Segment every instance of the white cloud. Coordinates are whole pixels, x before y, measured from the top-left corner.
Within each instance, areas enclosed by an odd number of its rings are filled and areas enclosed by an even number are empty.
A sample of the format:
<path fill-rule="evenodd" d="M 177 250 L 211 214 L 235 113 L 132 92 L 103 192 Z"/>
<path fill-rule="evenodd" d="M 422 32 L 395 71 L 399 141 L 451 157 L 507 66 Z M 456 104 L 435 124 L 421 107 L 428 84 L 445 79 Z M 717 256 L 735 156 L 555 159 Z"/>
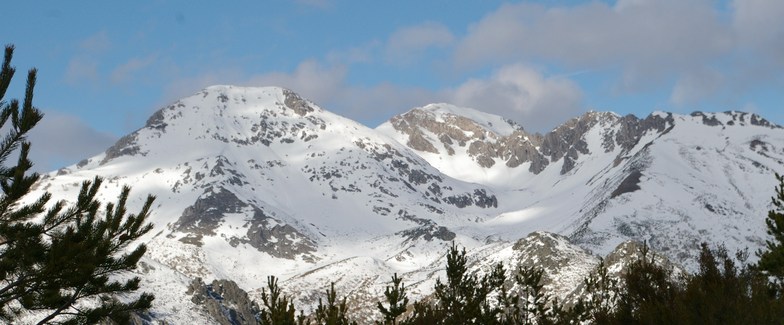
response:
<path fill-rule="evenodd" d="M 90 127 L 82 120 L 74 116 L 53 111 L 49 111 L 30 133 L 31 150 L 30 157 L 34 164 L 33 170 L 39 172 L 46 172 L 73 164 L 102 152 L 110 146 L 117 140 L 116 136 L 98 131 Z"/>
<path fill-rule="evenodd" d="M 455 38 L 448 28 L 442 24 L 435 22 L 426 22 L 419 25 L 411 26 L 399 29 L 392 34 L 387 41 L 386 48 L 386 52 L 387 60 L 393 62 L 400 62 L 407 63 L 417 57 L 430 48 L 437 47 L 445 47 L 453 43 Z"/>
<path fill-rule="evenodd" d="M 66 83 L 70 85 L 77 85 L 83 82 L 89 82 L 93 83 L 99 81 L 99 57 L 111 48 L 111 43 L 105 30 L 90 36 L 79 42 L 76 50 L 76 54 L 70 59 L 63 78 Z"/>
<path fill-rule="evenodd" d="M 765 46 L 774 42 L 780 45 L 784 32 L 782 21 L 782 17 L 784 17 L 784 1 L 776 0 L 733 0 L 732 5 L 734 10 L 733 21 L 733 26 L 742 42 Z"/>
<path fill-rule="evenodd" d="M 313 60 L 307 60 L 300 63 L 292 73 L 285 73 L 277 72 L 260 75 L 252 76 L 243 84 L 249 85 L 268 86 L 279 86 L 291 89 L 313 100 L 328 101 L 332 100 L 341 87 L 345 87 L 344 83 L 346 75 L 346 68 L 342 66 L 334 66 L 326 67 Z"/>
<path fill-rule="evenodd" d="M 706 68 L 684 73 L 676 83 L 671 94 L 671 101 L 677 105 L 681 106 L 694 104 L 705 98 L 716 97 L 724 86 L 725 82 L 724 76 L 716 70 Z"/>
<path fill-rule="evenodd" d="M 201 89 L 214 85 L 223 85 L 227 84 L 241 86 L 252 86 L 256 87 L 273 86 L 288 88 L 314 101 L 322 103 L 332 102 L 345 86 L 346 68 L 340 65 L 325 66 L 313 60 L 305 60 L 298 65 L 293 72 L 273 72 L 255 75 L 250 75 L 239 69 L 228 69 L 209 71 L 196 76 L 177 79 L 166 87 L 164 98 L 166 103 L 195 93 Z"/>
<path fill-rule="evenodd" d="M 234 84 L 241 80 L 245 80 L 240 70 L 230 69 L 224 70 L 217 70 L 206 72 L 196 76 L 180 77 L 175 77 L 165 88 L 163 98 L 164 104 L 178 99 L 192 95 L 200 90 L 212 85 L 227 84 Z"/>
<path fill-rule="evenodd" d="M 519 122 L 529 130 L 545 132 L 570 118 L 578 115 L 582 109 L 582 92 L 578 85 L 568 79 L 560 77 L 546 77 L 541 73 L 529 67 L 519 64 L 501 67 L 490 78 L 469 80 L 453 90 L 449 91 L 449 97 L 453 103 L 500 115 Z"/>
<path fill-rule="evenodd" d="M 111 47 L 111 42 L 106 31 L 101 31 L 94 34 L 79 42 L 79 48 L 83 51 L 92 53 L 103 52 L 108 51 Z"/>
<path fill-rule="evenodd" d="M 131 78 L 133 74 L 153 64 L 156 60 L 156 55 L 150 55 L 143 58 L 132 58 L 126 62 L 116 67 L 112 72 L 110 76 L 110 80 L 114 83 L 121 83 L 127 81 Z"/>
<path fill-rule="evenodd" d="M 66 69 L 64 80 L 68 85 L 77 85 L 85 81 L 95 82 L 99 79 L 98 64 L 96 61 L 81 57 L 75 57 L 70 60 Z"/>
<path fill-rule="evenodd" d="M 369 87 L 359 87 L 345 86 L 332 102 L 324 103 L 323 107 L 367 125 L 369 127 L 374 127 L 386 121 L 393 116 L 407 111 L 413 108 L 436 102 L 446 102 L 449 96 L 443 91 L 436 91 L 415 87 L 408 87 L 386 83 L 383 83 Z"/>
<path fill-rule="evenodd" d="M 333 50 L 329 51 L 326 56 L 326 61 L 333 65 L 363 63 L 372 63 L 376 58 L 379 49 L 384 45 L 379 40 L 373 40 L 362 45 L 353 47 L 347 49 Z"/>
<path fill-rule="evenodd" d="M 540 4 L 526 3 L 504 5 L 468 28 L 468 33 L 459 42 L 454 57 L 455 63 L 462 68 L 480 67 L 490 64 L 506 64 L 523 60 L 537 60 L 578 69 L 620 68 L 621 74 L 616 87 L 623 91 L 635 91 L 669 83 L 673 76 L 683 71 L 699 69 L 715 59 L 731 51 L 733 43 L 729 27 L 721 19 L 712 1 L 704 0 L 620 0 L 614 7 L 601 2 L 593 2 L 567 7 L 549 7 Z"/>
<path fill-rule="evenodd" d="M 784 1 L 774 0 L 736 0 L 731 4 L 734 10 L 732 24 L 743 60 L 737 64 L 738 70 L 734 78 L 741 87 L 774 81 L 780 85 L 784 79 L 781 72 L 784 67 L 784 30 Z"/>
<path fill-rule="evenodd" d="M 169 87 L 170 100 L 192 94 L 202 88 L 215 84 L 229 84 L 249 86 L 279 86 L 289 88 L 326 109 L 358 121 L 372 127 L 412 108 L 436 102 L 448 102 L 469 107 L 496 114 L 515 120 L 533 131 L 547 131 L 554 126 L 580 114 L 582 109 L 582 91 L 574 82 L 564 77 L 549 77 L 534 69 L 521 64 L 508 65 L 499 69 L 491 76 L 485 79 L 472 79 L 453 88 L 433 89 L 401 86 L 387 83 L 370 86 L 358 86 L 349 84 L 346 79 L 348 69 L 343 65 L 325 66 L 313 60 L 305 60 L 293 72 L 277 72 L 259 75 L 243 76 L 239 71 L 223 71 L 180 80 Z"/>

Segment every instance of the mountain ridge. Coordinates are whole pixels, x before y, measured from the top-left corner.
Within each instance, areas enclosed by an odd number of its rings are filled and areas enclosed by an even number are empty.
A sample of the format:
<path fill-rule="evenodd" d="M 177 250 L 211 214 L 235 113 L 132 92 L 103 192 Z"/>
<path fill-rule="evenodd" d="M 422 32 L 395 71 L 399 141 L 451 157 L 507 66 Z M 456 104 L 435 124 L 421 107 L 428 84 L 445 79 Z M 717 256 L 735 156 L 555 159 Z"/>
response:
<path fill-rule="evenodd" d="M 724 242 L 730 248 L 759 247 L 765 238 L 763 218 L 768 206 L 767 194 L 773 187 L 772 172 L 784 173 L 784 129 L 756 115 L 738 112 L 678 114 L 655 112 L 643 119 L 606 112 L 589 112 L 568 121 L 544 135 L 529 132 L 505 118 L 447 104 L 433 104 L 404 113 L 373 129 L 332 113 L 287 89 L 213 86 L 156 111 L 142 128 L 120 139 L 104 153 L 44 176 L 37 191 L 51 191 L 56 198 L 72 199 L 80 181 L 99 176 L 105 177 L 104 200 L 116 195 L 123 184 L 133 184 L 135 193 L 153 193 L 159 199 L 151 220 L 157 227 L 146 238 L 149 264 L 169 269 L 148 274 L 180 274 L 182 278 L 231 279 L 255 296 L 266 283 L 266 275 L 279 275 L 285 288 L 312 298 L 324 279 L 358 278 L 351 285 L 368 295 L 382 293 L 380 281 L 391 271 L 411 275 L 418 286 L 417 297 L 425 295 L 446 249 L 453 241 L 475 254 L 477 266 L 490 262 L 488 250 L 511 249 L 519 240 L 538 230 L 557 233 L 561 242 L 604 256 L 628 240 L 644 240 L 676 262 L 687 262 L 701 241 Z M 191 282 L 172 279 L 170 285 L 187 287 Z M 512 261 L 526 259 L 516 254 Z"/>

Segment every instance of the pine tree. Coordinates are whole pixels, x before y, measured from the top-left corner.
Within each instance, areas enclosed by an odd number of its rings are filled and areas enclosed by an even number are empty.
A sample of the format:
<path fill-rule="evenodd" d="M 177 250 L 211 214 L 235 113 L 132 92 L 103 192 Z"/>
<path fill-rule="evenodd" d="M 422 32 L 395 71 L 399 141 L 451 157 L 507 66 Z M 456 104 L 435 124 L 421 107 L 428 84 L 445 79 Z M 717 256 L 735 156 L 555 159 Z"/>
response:
<path fill-rule="evenodd" d="M 486 324 L 496 321 L 497 316 L 500 312 L 500 308 L 488 301 L 489 294 L 503 285 L 505 278 L 503 266 L 499 264 L 495 266 L 491 272 L 480 277 L 468 273 L 466 253 L 465 249 L 459 250 L 454 242 L 447 254 L 447 264 L 446 268 L 447 282 L 443 283 L 441 279 L 437 279 L 434 289 L 434 296 L 437 302 L 432 314 L 442 316 L 442 324 Z"/>
<path fill-rule="evenodd" d="M 438 309 L 442 310 L 445 317 L 445 324 L 468 324 L 473 318 L 479 314 L 479 305 L 475 298 L 479 284 L 476 277 L 467 273 L 467 261 L 465 249 L 458 250 L 454 242 L 447 254 L 446 279 L 447 283 L 443 283 L 441 279 L 437 279 L 434 289 L 434 294 L 438 302 Z"/>
<path fill-rule="evenodd" d="M 269 293 L 262 291 L 262 301 L 265 308 L 261 312 L 259 316 L 260 325 L 293 325 L 298 324 L 295 317 L 295 309 L 293 304 L 288 297 L 283 295 L 277 283 L 277 280 L 273 275 L 268 278 L 268 286 Z"/>
<path fill-rule="evenodd" d="M 378 302 L 377 307 L 380 313 L 384 316 L 384 320 L 383 324 L 388 324 L 397 325 L 397 318 L 406 311 L 409 299 L 408 299 L 405 286 L 402 282 L 402 279 L 398 277 L 396 273 L 392 276 L 392 286 L 386 286 L 384 294 L 386 300 L 387 306 L 385 306 L 380 302 Z"/>
<path fill-rule="evenodd" d="M 550 310 L 549 302 L 551 297 L 543 292 L 544 286 L 542 282 L 542 277 L 544 273 L 543 269 L 537 269 L 532 266 L 527 267 L 521 267 L 515 277 L 516 282 L 522 287 L 522 297 L 524 306 L 522 310 L 523 314 L 522 321 L 526 324 L 543 324 L 547 322 Z"/>
<path fill-rule="evenodd" d="M 604 260 L 602 258 L 593 272 L 583 281 L 588 299 L 578 301 L 575 307 L 580 308 L 584 307 L 586 315 L 579 316 L 589 318 L 598 323 L 606 323 L 616 306 L 619 298 L 619 294 L 621 290 L 618 279 L 609 275 L 607 267 Z"/>
<path fill-rule="evenodd" d="M 400 322 L 400 324 L 411 325 L 424 325 L 443 324 L 445 318 L 443 312 L 435 308 L 429 303 L 422 301 L 416 301 L 413 305 L 413 310 L 410 316 Z"/>
<path fill-rule="evenodd" d="M 334 283 L 331 283 L 330 288 L 326 291 L 327 297 L 326 306 L 319 298 L 319 304 L 317 307 L 315 315 L 316 323 L 322 325 L 345 325 L 356 324 L 356 322 L 349 321 L 348 316 L 348 310 L 345 297 L 340 301 L 338 303 L 336 291 L 335 292 Z"/>
<path fill-rule="evenodd" d="M 154 197 L 148 197 L 139 214 L 127 215 L 126 204 L 130 190 L 127 186 L 122 190 L 117 203 L 107 204 L 104 209 L 96 197 L 102 181 L 99 177 L 83 183 L 75 204 L 67 209 L 64 202 L 57 202 L 46 208 L 52 195 L 46 192 L 30 204 L 23 200 L 39 177 L 37 173 L 27 174 L 33 163 L 28 158 L 31 144 L 26 141 L 26 135 L 44 115 L 32 105 L 37 70 L 29 70 L 23 103 L 13 99 L 6 103 L 3 99 L 15 70 L 10 64 L 14 48 L 7 46 L 0 76 L 0 128 L 7 131 L 0 144 L 0 247 L 0 320 L 12 322 L 22 310 L 37 311 L 41 318 L 39 324 L 52 322 L 95 323 L 106 319 L 121 323 L 127 322 L 130 312 L 144 310 L 150 307 L 153 297 L 146 293 L 133 298 L 126 296 L 139 288 L 140 279 L 136 277 L 121 281 L 113 276 L 135 268 L 147 248 L 141 244 L 128 252 L 127 248 L 138 238 L 151 230 L 151 225 L 146 222 Z M 8 159 L 14 153 L 19 155 L 15 165 L 5 166 Z M 125 295 L 126 303 L 116 299 L 119 294 Z"/>
<path fill-rule="evenodd" d="M 761 250 L 757 252 L 759 259 L 757 266 L 760 270 L 764 271 L 778 279 L 780 284 L 784 281 L 784 176 L 777 174 L 775 176 L 779 184 L 775 188 L 775 195 L 772 199 L 773 209 L 769 211 L 765 221 L 767 226 L 767 233 L 774 238 L 766 241 L 766 250 Z"/>
<path fill-rule="evenodd" d="M 623 289 L 619 294 L 617 305 L 615 311 L 615 320 L 610 323 L 627 324 L 638 324 L 673 323 L 677 321 L 663 317 L 672 314 L 665 312 L 674 308 L 674 301 L 678 293 L 678 283 L 673 282 L 671 270 L 655 263 L 655 256 L 645 243 L 641 249 L 642 256 L 627 266 L 626 273 L 622 275 L 623 283 Z"/>

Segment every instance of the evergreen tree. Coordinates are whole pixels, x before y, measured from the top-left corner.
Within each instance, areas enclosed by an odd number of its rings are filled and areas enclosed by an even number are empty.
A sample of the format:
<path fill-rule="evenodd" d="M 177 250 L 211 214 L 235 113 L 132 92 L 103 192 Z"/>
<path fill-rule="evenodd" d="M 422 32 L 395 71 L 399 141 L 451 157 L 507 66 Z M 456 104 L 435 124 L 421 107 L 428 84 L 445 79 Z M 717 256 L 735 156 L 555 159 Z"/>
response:
<path fill-rule="evenodd" d="M 412 314 L 401 322 L 401 324 L 408 325 L 423 325 L 444 324 L 444 315 L 442 311 L 434 308 L 430 303 L 425 302 L 421 301 L 418 301 L 413 304 L 413 309 Z"/>
<path fill-rule="evenodd" d="M 505 272 L 502 265 L 496 265 L 491 272 L 480 277 L 474 274 L 467 273 L 467 261 L 465 248 L 459 251 L 454 243 L 447 254 L 447 264 L 446 268 L 447 282 L 443 283 L 441 279 L 437 279 L 434 289 L 434 296 L 436 300 L 436 306 L 432 314 L 443 316 L 442 324 L 485 324 L 495 320 L 500 310 L 497 306 L 490 304 L 487 299 L 490 293 L 502 286 L 505 281 Z"/>
<path fill-rule="evenodd" d="M 764 271 L 778 279 L 780 285 L 784 280 L 784 176 L 777 174 L 775 176 L 779 184 L 775 188 L 775 195 L 772 199 L 773 209 L 769 211 L 765 221 L 767 226 L 767 233 L 774 238 L 766 241 L 766 250 L 761 250 L 757 252 L 759 259 L 757 266 L 760 270 Z"/>
<path fill-rule="evenodd" d="M 516 289 L 515 294 L 510 294 L 507 286 L 501 285 L 499 289 L 499 305 L 503 308 L 496 323 L 505 324 L 536 324 L 540 325 L 551 324 L 578 324 L 588 319 L 587 315 L 586 306 L 582 301 L 578 301 L 574 306 L 565 306 L 545 292 L 543 277 L 545 270 L 532 266 L 519 268 L 515 277 Z"/>
<path fill-rule="evenodd" d="M 260 313 L 259 318 L 260 325 L 293 325 L 298 324 L 295 318 L 295 309 L 293 304 L 288 297 L 283 295 L 277 283 L 277 279 L 273 276 L 269 276 L 267 288 L 268 288 L 269 292 L 263 290 L 261 296 L 264 308 Z"/>
<path fill-rule="evenodd" d="M 609 275 L 608 270 L 603 259 L 601 259 L 595 270 L 583 281 L 586 289 L 586 299 L 578 301 L 575 307 L 579 309 L 584 307 L 586 315 L 579 316 L 592 319 L 597 323 L 606 323 L 617 305 L 620 289 L 618 279 Z"/>
<path fill-rule="evenodd" d="M 319 298 L 319 303 L 315 315 L 316 323 L 320 325 L 343 325 L 356 324 L 356 322 L 349 321 L 348 312 L 345 296 L 339 303 L 337 300 L 337 296 L 334 287 L 334 283 L 331 283 L 330 288 L 326 291 L 327 297 L 326 306 Z"/>
<path fill-rule="evenodd" d="M 436 282 L 434 289 L 434 294 L 438 302 L 438 308 L 441 309 L 445 317 L 444 324 L 469 324 L 480 312 L 480 303 L 477 298 L 479 286 L 479 282 L 475 275 L 467 274 L 467 262 L 465 249 L 458 250 L 454 242 L 447 255 L 446 278 L 447 282 L 443 283 L 439 277 Z"/>
<path fill-rule="evenodd" d="M 600 316 L 591 320 L 596 324 L 780 324 L 784 316 L 784 300 L 769 289 L 767 278 L 752 268 L 746 266 L 738 267 L 733 259 L 729 256 L 724 248 L 712 249 L 703 243 L 700 251 L 698 272 L 685 278 L 682 282 L 667 277 L 668 271 L 652 262 L 638 261 L 627 267 L 623 286 L 619 287 L 619 299 L 617 307 L 606 313 L 593 313 Z M 741 253 L 735 257 L 741 261 L 745 261 L 745 255 Z"/>
<path fill-rule="evenodd" d="M 551 297 L 543 292 L 544 286 L 542 282 L 543 269 L 537 269 L 532 266 L 527 267 L 521 267 L 515 277 L 516 281 L 522 288 L 522 297 L 524 304 L 522 311 L 523 315 L 522 319 L 524 324 L 542 324 L 547 322 L 547 317 L 550 310 L 548 303 Z"/>
<path fill-rule="evenodd" d="M 480 313 L 476 319 L 477 324 L 497 324 L 503 312 L 502 306 L 496 302 L 490 301 L 491 293 L 495 292 L 499 294 L 503 287 L 506 281 L 506 271 L 502 263 L 499 262 L 486 274 L 481 278 L 477 300 L 481 301 L 481 308 Z"/>
<path fill-rule="evenodd" d="M 12 322 L 22 310 L 38 311 L 41 316 L 40 324 L 56 321 L 68 323 L 96 323 L 103 320 L 110 320 L 121 323 L 127 322 L 130 312 L 144 310 L 150 307 L 153 297 L 145 293 L 135 298 L 127 296 L 139 288 L 140 279 L 136 277 L 121 281 L 113 276 L 135 268 L 147 248 L 140 244 L 128 252 L 126 248 L 135 240 L 151 230 L 151 225 L 146 222 L 154 197 L 148 197 L 139 214 L 128 215 L 125 207 L 130 189 L 125 186 L 116 203 L 106 204 L 101 218 L 102 204 L 95 199 L 102 181 L 99 177 L 83 183 L 75 204 L 68 209 L 62 200 L 46 208 L 52 194 L 46 193 L 29 204 L 23 200 L 39 177 L 37 173 L 27 174 L 33 163 L 28 158 L 30 143 L 26 141 L 26 135 L 44 115 L 32 105 L 36 74 L 36 69 L 29 70 L 23 103 L 13 99 L 6 103 L 3 99 L 15 70 L 10 64 L 14 48 L 7 46 L 0 76 L 0 129 L 7 131 L 0 144 L 0 247 L 0 320 Z M 15 165 L 6 166 L 9 157 L 15 153 L 19 155 Z M 122 302 L 114 297 L 125 294 L 127 302 Z"/>
<path fill-rule="evenodd" d="M 677 293 L 678 285 L 671 280 L 672 274 L 670 270 L 663 267 L 655 262 L 655 257 L 650 251 L 646 244 L 641 249 L 642 256 L 634 262 L 627 266 L 626 273 L 622 275 L 623 283 L 623 290 L 621 290 L 615 312 L 614 323 L 623 324 L 647 324 L 664 323 L 672 324 L 676 321 L 663 316 L 671 315 L 665 312 L 674 307 L 673 303 Z M 648 321 L 641 322 L 641 318 Z M 657 320 L 651 323 L 650 320 Z"/>
<path fill-rule="evenodd" d="M 402 279 L 398 277 L 396 273 L 392 276 L 392 286 L 386 286 L 384 294 L 386 300 L 387 306 L 385 306 L 380 302 L 378 302 L 377 307 L 380 312 L 384 317 L 384 321 L 383 324 L 388 324 L 397 325 L 397 318 L 405 312 L 409 301 L 406 292 L 405 286 L 402 282 Z"/>

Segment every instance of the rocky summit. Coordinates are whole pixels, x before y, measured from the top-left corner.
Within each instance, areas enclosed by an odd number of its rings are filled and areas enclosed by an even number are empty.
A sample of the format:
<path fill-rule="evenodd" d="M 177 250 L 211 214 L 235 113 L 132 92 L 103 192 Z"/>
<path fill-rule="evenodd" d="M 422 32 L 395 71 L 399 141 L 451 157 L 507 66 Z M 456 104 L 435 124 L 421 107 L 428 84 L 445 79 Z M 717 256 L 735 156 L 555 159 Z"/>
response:
<path fill-rule="evenodd" d="M 44 176 L 32 198 L 47 190 L 57 199 L 75 200 L 81 182 L 99 176 L 106 178 L 101 194 L 106 202 L 116 198 L 124 184 L 133 186 L 131 209 L 141 206 L 145 193 L 158 196 L 151 220 L 155 228 L 145 239 L 149 249 L 137 271 L 143 279 L 143 289 L 157 295 L 153 312 L 139 319 L 177 323 L 242 323 L 254 309 L 269 274 L 279 277 L 284 290 L 293 295 L 298 306 L 314 306 L 332 281 L 355 309 L 373 309 L 393 272 L 403 276 L 413 300 L 428 296 L 436 278 L 443 277 L 444 253 L 453 242 L 466 248 L 473 272 L 481 272 L 498 260 L 513 269 L 531 264 L 546 269 L 546 286 L 559 297 L 570 297 L 601 255 L 614 263 L 628 263 L 632 243 L 646 241 L 652 249 L 687 269 L 701 242 L 722 243 L 731 251 L 744 248 L 755 250 L 766 240 L 764 220 L 775 181 L 772 173 L 784 173 L 784 129 L 757 115 L 739 112 L 678 114 L 656 112 L 644 118 L 592 111 L 566 122 L 545 134 L 531 133 L 509 119 L 447 104 L 433 104 L 410 110 L 373 129 L 329 112 L 288 89 L 212 86 L 155 112 L 142 128 L 122 138 L 103 153 Z"/>

